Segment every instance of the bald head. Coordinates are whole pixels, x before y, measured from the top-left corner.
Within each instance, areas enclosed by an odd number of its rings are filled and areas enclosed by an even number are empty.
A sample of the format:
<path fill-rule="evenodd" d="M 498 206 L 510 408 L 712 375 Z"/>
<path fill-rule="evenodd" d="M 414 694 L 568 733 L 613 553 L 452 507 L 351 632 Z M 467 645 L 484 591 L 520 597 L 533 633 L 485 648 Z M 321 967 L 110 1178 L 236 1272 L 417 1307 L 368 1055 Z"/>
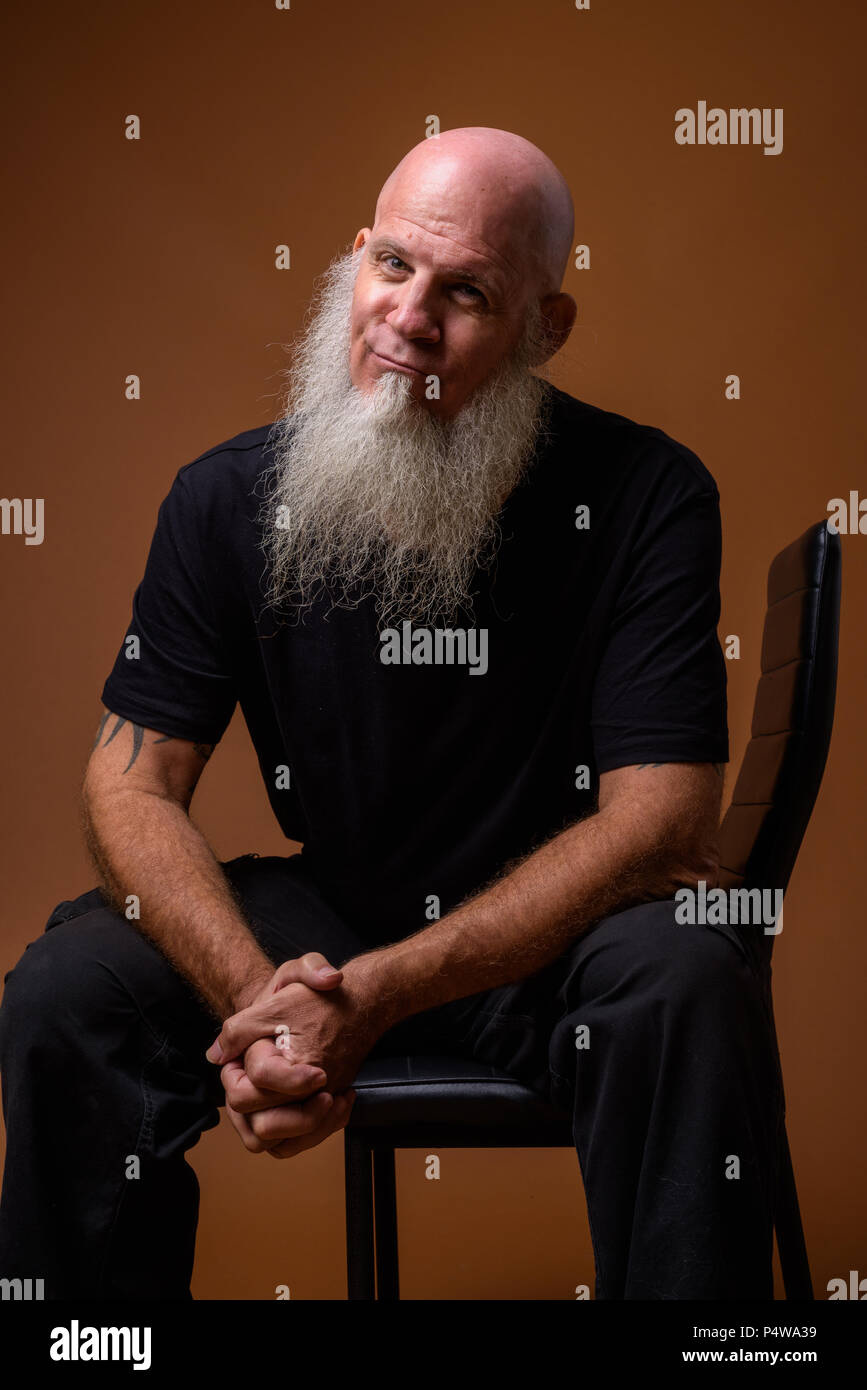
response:
<path fill-rule="evenodd" d="M 352 250 L 363 252 L 353 298 L 350 367 L 352 382 L 361 390 L 371 389 L 384 372 L 397 370 L 413 377 L 414 395 L 433 413 L 452 419 L 479 386 L 507 360 L 536 318 L 543 329 L 538 353 L 530 359 L 538 367 L 563 346 L 578 312 L 574 299 L 560 289 L 574 234 L 572 204 L 567 184 L 549 158 L 530 142 L 510 132 L 478 126 L 447 131 L 413 147 L 393 170 L 379 194 L 373 227 L 359 229 Z"/>
<path fill-rule="evenodd" d="M 573 204 L 566 180 L 548 156 L 531 142 L 512 132 L 486 126 L 451 129 L 417 143 L 396 166 L 381 189 L 375 211 L 376 224 L 393 214 L 411 221 L 416 208 L 431 231 L 431 208 L 436 207 L 437 231 L 487 251 L 527 283 L 530 291 L 539 297 L 559 291 L 569 258 L 574 228 Z"/>

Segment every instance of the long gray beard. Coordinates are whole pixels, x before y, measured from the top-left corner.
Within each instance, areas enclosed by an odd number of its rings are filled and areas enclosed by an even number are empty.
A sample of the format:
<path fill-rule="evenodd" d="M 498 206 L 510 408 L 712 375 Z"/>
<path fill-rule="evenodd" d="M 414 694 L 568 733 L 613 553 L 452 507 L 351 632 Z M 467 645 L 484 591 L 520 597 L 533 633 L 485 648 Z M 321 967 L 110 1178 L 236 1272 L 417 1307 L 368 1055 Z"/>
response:
<path fill-rule="evenodd" d="M 350 317 L 354 283 L 363 250 L 337 257 L 325 272 L 309 325 L 295 343 L 283 413 L 272 428 L 267 447 L 275 457 L 261 480 L 264 498 L 259 516 L 267 565 L 266 600 L 276 607 L 288 602 L 300 612 L 325 588 L 338 606 L 353 607 L 373 593 L 382 626 L 404 620 L 423 625 L 452 620 L 460 610 L 472 614 L 472 584 L 477 568 L 490 564 L 499 545 L 498 512 L 525 471 L 547 419 L 548 394 L 545 381 L 529 370 L 546 348 L 546 331 L 537 303 L 533 300 L 519 345 L 451 420 L 438 419 L 411 396 L 412 378 L 386 371 L 367 394 L 355 388 L 349 373 Z"/>

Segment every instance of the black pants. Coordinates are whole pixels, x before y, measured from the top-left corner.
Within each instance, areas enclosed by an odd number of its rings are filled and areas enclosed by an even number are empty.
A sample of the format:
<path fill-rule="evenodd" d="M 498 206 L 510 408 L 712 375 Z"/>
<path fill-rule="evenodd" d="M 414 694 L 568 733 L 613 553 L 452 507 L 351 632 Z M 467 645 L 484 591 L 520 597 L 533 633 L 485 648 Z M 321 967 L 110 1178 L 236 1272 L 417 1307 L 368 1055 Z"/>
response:
<path fill-rule="evenodd" d="M 677 925 L 672 899 L 627 909 L 596 922 L 563 956 L 534 976 L 413 1016 L 382 1037 L 374 1052 L 461 1053 L 503 1068 L 572 1112 L 596 1262 L 595 1296 L 600 1299 L 771 1299 L 776 1148 L 784 1111 L 779 1059 L 770 1024 L 768 971 L 762 964 L 761 927 Z M 218 1119 L 224 1096 L 218 1070 L 203 1055 L 219 1028 L 188 985 L 149 941 L 94 890 L 60 906 L 8 975 L 0 1013 L 0 1055 L 7 1148 L 0 1212 L 0 1277 L 44 1278 L 46 1298 L 189 1298 L 199 1200 L 198 1178 L 183 1156 Z M 223 865 L 264 950 L 275 963 L 316 949 L 338 967 L 365 947 L 324 901 L 299 858 L 244 856 Z M 137 1156 L 141 1176 L 127 1177 Z"/>

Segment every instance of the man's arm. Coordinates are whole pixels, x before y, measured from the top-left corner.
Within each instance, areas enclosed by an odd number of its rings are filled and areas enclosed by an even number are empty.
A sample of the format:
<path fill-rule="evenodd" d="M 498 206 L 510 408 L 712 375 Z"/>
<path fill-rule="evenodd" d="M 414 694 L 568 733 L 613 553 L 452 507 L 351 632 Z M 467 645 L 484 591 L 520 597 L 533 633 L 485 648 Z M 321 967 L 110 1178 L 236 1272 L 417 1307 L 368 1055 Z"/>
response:
<path fill-rule="evenodd" d="M 194 988 L 219 1021 L 247 1005 L 275 972 L 244 920 L 228 882 L 210 847 L 188 816 L 190 801 L 213 747 L 164 735 L 105 711 L 83 779 L 81 809 L 86 840 L 106 894 L 117 911 L 125 912 L 127 895 L 137 895 L 141 914 L 136 923 Z"/>
<path fill-rule="evenodd" d="M 718 834 L 724 765 L 707 763 L 664 763 L 623 767 L 600 776 L 599 811 L 558 834 L 483 891 L 435 923 L 400 942 L 354 958 L 344 966 L 344 986 L 349 995 L 377 1006 L 389 1026 L 415 1013 L 534 974 L 567 950 L 587 926 L 604 916 L 640 903 L 670 897 L 680 888 L 704 879 L 713 887 L 718 877 Z"/>

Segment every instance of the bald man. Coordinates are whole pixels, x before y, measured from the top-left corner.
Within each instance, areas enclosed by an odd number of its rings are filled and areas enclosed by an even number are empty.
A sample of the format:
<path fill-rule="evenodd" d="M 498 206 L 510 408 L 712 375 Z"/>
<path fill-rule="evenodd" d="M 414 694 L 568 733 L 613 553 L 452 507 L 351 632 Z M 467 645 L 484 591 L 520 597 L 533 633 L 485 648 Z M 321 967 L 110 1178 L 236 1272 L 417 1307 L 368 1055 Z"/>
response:
<path fill-rule="evenodd" d="M 83 817 L 101 885 L 58 907 L 7 979 L 0 1025 L 8 1145 L 0 1220 L 0 1276 L 44 1278 L 47 1297 L 189 1297 L 198 1206 L 198 1181 L 183 1155 L 225 1110 L 248 1152 L 287 1159 L 346 1126 L 364 1058 L 401 1051 L 455 1054 L 501 1066 L 571 1113 L 592 1231 L 597 1299 L 770 1298 L 775 1139 L 783 1095 L 768 1019 L 767 960 L 754 928 L 680 925 L 674 893 L 716 881 L 722 766 L 728 757 L 724 663 L 718 641 L 720 541 L 719 491 L 699 458 L 660 430 L 574 399 L 537 374 L 570 334 L 577 306 L 561 288 L 573 238 L 572 202 L 564 178 L 540 149 L 513 133 L 474 126 L 419 143 L 385 181 L 372 222 L 329 267 L 295 354 L 281 418 L 217 446 L 178 471 L 160 513 L 129 628 L 102 692 L 103 713 L 83 783 Z M 219 861 L 188 813 L 198 779 L 240 702 L 276 819 L 302 853 Z M 263 1272 L 263 1297 L 280 1280 Z"/>

